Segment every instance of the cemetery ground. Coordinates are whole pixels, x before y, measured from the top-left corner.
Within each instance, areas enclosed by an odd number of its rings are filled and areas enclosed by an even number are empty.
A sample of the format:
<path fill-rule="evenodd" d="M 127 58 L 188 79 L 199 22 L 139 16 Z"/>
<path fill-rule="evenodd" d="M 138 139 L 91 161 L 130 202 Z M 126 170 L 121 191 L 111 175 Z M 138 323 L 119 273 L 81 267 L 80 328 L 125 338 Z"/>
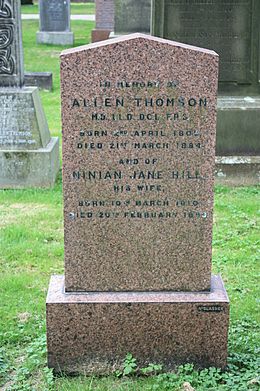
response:
<path fill-rule="evenodd" d="M 56 376 L 46 367 L 45 302 L 50 274 L 63 274 L 63 231 L 61 174 L 53 189 L 8 190 L 0 192 L 0 266 L 1 270 L 0 293 L 1 297 L 0 314 L 0 390 L 56 390 L 60 391 L 93 390 L 101 391 L 170 390 L 189 390 L 188 383 L 197 391 L 211 390 L 236 391 L 259 390 L 260 385 L 259 370 L 260 366 L 259 293 L 259 254 L 259 201 L 260 191 L 259 187 L 232 188 L 215 186 L 215 195 L 213 253 L 213 273 L 221 273 L 231 302 L 231 322 L 230 327 L 228 368 L 226 372 L 213 368 L 199 372 L 190 364 L 177 368 L 175 373 L 165 373 L 156 362 L 146 368 L 138 368 L 138 357 L 128 356 L 122 366 L 122 372 L 105 377 L 78 377 Z M 41 92 L 42 101 L 52 135 L 61 137 L 59 82 L 59 56 L 61 48 L 57 46 L 35 45 L 38 21 L 23 21 L 25 64 L 26 71 L 53 71 L 54 85 L 54 92 Z M 75 47 L 89 42 L 91 30 L 94 26 L 93 22 L 74 21 L 71 26 L 75 36 Z"/>
<path fill-rule="evenodd" d="M 82 15 L 91 14 L 95 14 L 95 3 L 71 3 L 71 14 Z M 24 14 L 36 14 L 39 12 L 38 7 L 38 2 L 34 0 L 34 5 L 25 5 L 21 6 L 21 13 Z"/>

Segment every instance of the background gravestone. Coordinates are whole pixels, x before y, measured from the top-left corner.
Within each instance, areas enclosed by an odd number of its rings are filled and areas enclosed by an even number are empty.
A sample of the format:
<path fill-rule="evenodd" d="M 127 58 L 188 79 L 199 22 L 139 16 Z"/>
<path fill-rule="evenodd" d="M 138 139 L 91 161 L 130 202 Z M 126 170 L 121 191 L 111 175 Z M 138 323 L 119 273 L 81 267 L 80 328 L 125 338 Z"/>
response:
<path fill-rule="evenodd" d="M 30 72 L 26 71 L 24 75 L 24 84 L 27 86 L 36 86 L 41 89 L 46 90 L 52 91 L 53 87 L 53 80 L 52 73 L 50 72 Z"/>
<path fill-rule="evenodd" d="M 96 0 L 95 3 L 95 20 L 96 24 L 95 29 L 92 30 L 92 42 L 95 42 L 107 39 L 109 38 L 109 34 L 114 30 L 114 0 Z"/>
<path fill-rule="evenodd" d="M 23 81 L 25 86 L 36 86 L 42 89 L 51 91 L 53 87 L 52 74 L 51 72 L 24 72 L 24 79 Z M 32 5 L 34 1 L 30 0 L 22 0 L 21 3 L 23 5 Z M 22 61 L 22 56 L 21 59 Z"/>
<path fill-rule="evenodd" d="M 260 2 L 256 0 L 219 1 L 215 0 L 199 2 L 195 0 L 186 1 L 176 0 L 152 0 L 152 34 L 158 36 L 214 50 L 220 55 L 220 70 L 217 129 L 217 155 L 224 156 L 239 156 L 244 168 L 240 173 L 246 170 L 249 177 L 254 172 L 254 181 L 259 182 L 260 162 L 258 162 L 258 168 L 249 164 L 250 158 L 260 155 L 260 134 L 259 130 L 260 104 L 259 64 L 260 32 L 259 28 L 260 10 Z M 227 159 L 235 166 L 239 166 L 239 159 Z M 218 173 L 223 176 L 225 172 Z"/>
<path fill-rule="evenodd" d="M 1 109 L 0 114 L 0 188 L 19 188 L 33 186 L 48 186 L 53 185 L 59 168 L 59 157 L 58 138 L 51 138 L 46 119 L 42 108 L 37 87 L 24 87 L 23 57 L 21 33 L 20 3 L 5 0 L 0 3 L 0 35 L 2 38 L 0 41 L 0 105 Z"/>
<path fill-rule="evenodd" d="M 242 91 L 259 93 L 259 85 L 257 77 L 258 43 L 259 20 L 257 16 L 259 11 L 258 2 L 251 0 L 240 0 L 232 2 L 228 0 L 220 1 L 216 0 L 198 3 L 194 0 L 188 2 L 179 0 L 153 0 L 153 33 L 171 39 L 196 45 L 199 43 L 201 47 L 212 48 L 219 54 L 220 58 L 219 88 L 220 92 Z"/>
<path fill-rule="evenodd" d="M 47 301 L 48 364 L 59 371 L 94 373 L 111 371 L 121 365 L 127 352 L 131 352 L 141 365 L 151 362 L 161 363 L 171 369 L 176 363 L 193 362 L 201 366 L 226 366 L 229 301 L 220 277 L 211 275 L 212 228 L 218 58 L 214 52 L 139 34 L 132 35 L 64 51 L 61 56 L 61 81 L 63 140 L 63 182 L 65 250 L 65 276 L 52 276 Z"/>
<path fill-rule="evenodd" d="M 115 19 L 114 34 L 115 36 L 132 33 L 138 32 L 143 33 L 150 33 L 150 24 L 151 4 L 151 0 L 141 0 L 137 1 L 133 0 L 114 0 L 115 6 Z"/>
<path fill-rule="evenodd" d="M 17 13 L 20 9 L 20 5 L 12 4 L 9 1 L 5 0 L 0 2 L 0 31 L 1 35 L 0 46 L 0 87 L 22 87 L 24 80 L 23 57 L 21 35 L 21 19 L 17 15 Z"/>
<path fill-rule="evenodd" d="M 21 0 L 21 5 L 33 5 L 33 0 Z"/>
<path fill-rule="evenodd" d="M 74 39 L 74 34 L 70 30 L 70 0 L 39 0 L 40 26 L 40 31 L 37 32 L 37 43 L 44 43 L 56 45 L 73 45 Z"/>

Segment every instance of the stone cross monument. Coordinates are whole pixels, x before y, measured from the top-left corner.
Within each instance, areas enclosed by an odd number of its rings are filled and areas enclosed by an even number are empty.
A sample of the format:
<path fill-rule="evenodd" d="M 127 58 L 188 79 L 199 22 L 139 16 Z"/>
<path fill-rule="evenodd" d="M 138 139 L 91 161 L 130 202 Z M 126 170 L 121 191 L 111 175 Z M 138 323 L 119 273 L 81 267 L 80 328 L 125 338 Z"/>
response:
<path fill-rule="evenodd" d="M 226 364 L 229 303 L 221 277 L 211 275 L 214 172 L 215 159 L 216 105 L 218 70 L 218 56 L 215 52 L 141 34 L 134 34 L 64 51 L 61 56 L 61 80 L 63 139 L 63 180 L 65 248 L 65 276 L 52 276 L 47 300 L 48 365 L 58 371 L 106 373 L 120 366 L 128 352 L 132 353 L 143 366 L 150 362 L 163 364 L 165 368 L 171 369 L 177 364 L 193 362 L 201 367 L 216 366 L 224 368 Z"/>
<path fill-rule="evenodd" d="M 58 138 L 51 138 L 44 112 L 41 103 L 37 87 L 24 87 L 24 80 L 23 57 L 21 28 L 20 1 L 0 0 L 0 114 L 0 188 L 19 188 L 37 186 L 48 186 L 53 185 L 59 168 L 59 157 Z"/>
<path fill-rule="evenodd" d="M 0 45 L 0 87 L 21 87 L 24 82 L 23 55 L 21 36 L 21 19 L 16 17 L 19 8 L 19 4 L 17 2 L 4 0 L 0 0 L 0 32 L 1 36 Z"/>

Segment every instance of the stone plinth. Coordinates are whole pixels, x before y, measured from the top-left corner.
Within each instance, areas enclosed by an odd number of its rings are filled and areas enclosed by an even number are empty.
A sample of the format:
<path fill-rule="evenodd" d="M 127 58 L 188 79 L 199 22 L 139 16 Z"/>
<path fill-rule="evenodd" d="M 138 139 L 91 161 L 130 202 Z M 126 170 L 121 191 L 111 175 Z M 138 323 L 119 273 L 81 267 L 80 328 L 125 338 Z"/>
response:
<path fill-rule="evenodd" d="M 41 44 L 64 45 L 73 45 L 74 39 L 74 34 L 70 30 L 70 0 L 39 0 L 40 24 L 40 29 L 37 33 L 37 43 Z"/>
<path fill-rule="evenodd" d="M 164 368 L 170 370 L 178 364 L 189 362 L 195 363 L 199 368 L 214 366 L 225 368 L 226 362 L 227 339 L 229 316 L 229 301 L 220 277 L 213 276 L 210 293 L 140 292 L 128 292 L 88 293 L 72 294 L 64 293 L 64 276 L 53 276 L 50 283 L 47 301 L 47 329 L 48 365 L 58 371 L 65 371 L 71 373 L 98 374 L 110 373 L 122 367 L 122 363 L 127 353 L 131 352 L 141 366 L 151 363 L 163 364 Z"/>
<path fill-rule="evenodd" d="M 215 181 L 218 184 L 232 186 L 245 186 L 260 185 L 260 156 L 227 156 L 223 157 L 217 156 L 216 158 Z"/>
<path fill-rule="evenodd" d="M 25 72 L 24 78 L 24 82 L 25 86 L 36 86 L 41 89 L 52 91 L 53 87 L 53 80 L 52 73 L 50 72 Z"/>
<path fill-rule="evenodd" d="M 216 151 L 218 156 L 260 156 L 260 95 L 258 96 L 247 96 L 243 97 L 235 96 L 218 96 L 218 102 L 217 127 L 217 140 Z"/>
<path fill-rule="evenodd" d="M 45 147 L 35 150 L 29 149 L 31 150 L 24 149 L 23 151 L 5 150 L 0 150 L 0 189 L 20 189 L 32 187 L 53 187 L 59 170 L 59 141 L 58 137 L 52 137 Z"/>
<path fill-rule="evenodd" d="M 59 32 L 53 31 L 55 32 L 43 31 L 38 31 L 37 34 L 37 44 L 41 44 L 62 45 L 67 46 L 73 45 L 74 41 L 74 33 L 72 32 L 67 31 L 63 32 Z"/>
<path fill-rule="evenodd" d="M 92 38 L 91 41 L 93 42 L 97 42 L 108 39 L 110 36 L 111 31 L 110 30 L 102 29 L 93 29 L 91 33 L 92 34 Z"/>

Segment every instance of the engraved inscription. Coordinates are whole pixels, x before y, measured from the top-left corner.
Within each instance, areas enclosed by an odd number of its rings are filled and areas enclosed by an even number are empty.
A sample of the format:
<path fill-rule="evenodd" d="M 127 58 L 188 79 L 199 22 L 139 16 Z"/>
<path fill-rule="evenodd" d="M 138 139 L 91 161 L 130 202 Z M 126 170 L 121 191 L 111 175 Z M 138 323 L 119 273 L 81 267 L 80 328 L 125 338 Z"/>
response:
<path fill-rule="evenodd" d="M 198 306 L 197 308 L 199 312 L 204 312 L 208 313 L 213 312 L 218 312 L 216 313 L 224 312 L 225 310 L 225 308 L 221 306 L 215 305 L 205 305 L 201 306 Z"/>
<path fill-rule="evenodd" d="M 107 81 L 100 81 L 100 88 L 105 86 L 106 94 L 91 98 L 85 97 L 72 96 L 70 106 L 73 113 L 83 108 L 85 113 L 92 119 L 93 129 L 83 128 L 77 131 L 74 147 L 78 155 L 87 156 L 93 155 L 93 161 L 97 155 L 109 151 L 126 152 L 125 156 L 121 155 L 117 163 L 118 167 L 114 170 L 96 170 L 82 166 L 71 172 L 72 181 L 94 186 L 99 182 L 109 184 L 112 193 L 116 196 L 130 194 L 129 200 L 118 198 L 111 200 L 80 200 L 73 210 L 68 211 L 68 220 L 117 219 L 133 219 L 137 220 L 146 219 L 167 220 L 171 219 L 194 221 L 208 219 L 209 213 L 204 210 L 205 205 L 199 200 L 189 199 L 181 200 L 168 198 L 166 183 L 170 186 L 176 186 L 176 182 L 187 183 L 195 181 L 203 182 L 208 179 L 207 174 L 192 166 L 188 169 L 172 165 L 170 169 L 161 170 L 157 166 L 161 164 L 161 158 L 156 152 L 164 151 L 170 155 L 175 154 L 179 151 L 183 154 L 194 154 L 203 156 L 208 147 L 204 132 L 193 124 L 194 113 L 202 113 L 200 127 L 207 115 L 207 109 L 211 103 L 207 96 L 182 96 L 177 93 L 180 84 L 179 80 L 159 82 L 155 80 L 151 81 L 141 80 L 137 81 L 125 80 Z M 141 97 L 139 91 L 144 88 L 155 88 L 158 92 L 152 97 Z M 122 129 L 119 125 L 110 130 L 106 129 L 106 124 L 110 122 L 118 123 L 129 122 L 129 127 Z M 147 150 L 156 153 L 156 156 L 142 157 L 142 152 Z M 122 93 L 131 87 L 135 92 L 130 98 Z M 109 93 L 110 88 L 116 88 L 119 93 L 114 98 Z M 159 95 L 160 88 L 168 88 L 168 95 Z M 157 128 L 147 126 L 151 120 L 157 121 Z M 153 198 L 141 200 L 140 196 L 144 197 L 148 194 L 154 194 Z M 160 125 L 166 122 L 171 122 L 167 130 Z M 104 123 L 104 127 L 96 131 L 96 124 Z M 181 121 L 185 121 L 180 125 L 175 126 Z M 137 123 L 143 124 L 141 128 Z M 107 110 L 111 110 L 108 115 Z M 124 113 L 119 112 L 124 109 Z"/>
<path fill-rule="evenodd" d="M 225 81 L 248 82 L 250 77 L 251 55 L 252 11 L 252 0 L 190 0 L 186 1 L 174 0 L 165 0 L 164 37 L 189 44 L 214 50 L 220 55 L 220 81 Z"/>
<path fill-rule="evenodd" d="M 40 8 L 41 12 L 40 16 L 41 20 L 41 31 L 67 31 L 69 24 L 69 15 L 68 2 L 63 0 L 41 0 L 41 6 Z"/>
<path fill-rule="evenodd" d="M 0 75 L 3 74 L 10 75 L 14 74 L 15 66 L 15 62 L 12 53 L 12 46 L 14 39 L 14 23 L 12 19 L 12 9 L 9 1 L 5 0 L 0 0 Z"/>
<path fill-rule="evenodd" d="M 8 148 L 9 149 L 34 149 L 41 146 L 39 136 L 37 132 L 33 133 L 32 129 L 38 130 L 35 127 L 35 113 L 31 102 L 24 101 L 19 98 L 19 96 L 15 97 L 2 94 L 0 97 L 0 105 L 1 109 L 0 116 L 0 149 Z"/>
<path fill-rule="evenodd" d="M 53 21 L 62 21 L 63 15 L 63 6 L 64 2 L 57 2 L 56 0 L 54 1 L 49 1 L 49 12 L 51 12 L 51 14 Z"/>

